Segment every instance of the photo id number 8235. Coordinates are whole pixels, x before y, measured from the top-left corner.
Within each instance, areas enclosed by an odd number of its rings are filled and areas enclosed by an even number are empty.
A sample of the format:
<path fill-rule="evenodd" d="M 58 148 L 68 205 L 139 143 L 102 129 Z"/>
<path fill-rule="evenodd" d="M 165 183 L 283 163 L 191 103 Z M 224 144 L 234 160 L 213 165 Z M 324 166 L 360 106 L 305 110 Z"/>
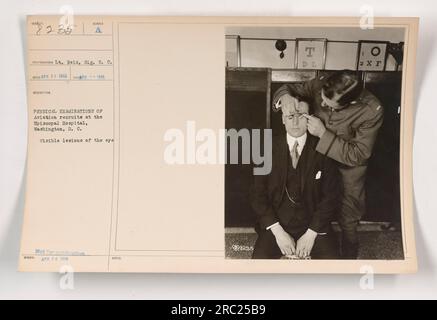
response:
<path fill-rule="evenodd" d="M 261 315 L 265 314 L 266 310 L 266 309 L 265 305 L 242 305 L 238 304 L 232 305 L 220 304 L 222 305 L 216 305 L 215 308 L 215 314 L 218 315 Z"/>

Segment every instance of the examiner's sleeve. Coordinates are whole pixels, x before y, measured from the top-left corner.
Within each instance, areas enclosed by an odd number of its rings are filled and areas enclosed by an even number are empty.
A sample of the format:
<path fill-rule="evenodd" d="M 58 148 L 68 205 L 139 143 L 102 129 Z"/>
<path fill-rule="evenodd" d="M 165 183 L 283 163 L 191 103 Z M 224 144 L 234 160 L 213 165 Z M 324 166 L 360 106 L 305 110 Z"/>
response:
<path fill-rule="evenodd" d="M 343 139 L 328 129 L 327 129 L 320 139 L 316 148 L 317 151 L 343 164 L 350 166 L 357 166 L 365 164 L 368 159 L 370 158 L 377 135 L 378 131 L 382 124 L 383 120 L 383 113 L 381 109 L 380 111 L 375 113 L 373 117 L 363 122 L 358 128 L 355 133 L 355 137 L 348 140 Z"/>
<path fill-rule="evenodd" d="M 318 79 L 312 79 L 314 80 L 307 81 L 300 83 L 291 83 L 282 85 L 274 94 L 272 101 L 274 106 L 281 96 L 286 92 L 291 92 L 295 98 L 299 97 L 303 98 L 308 101 L 311 101 L 320 90 L 322 85 Z"/>

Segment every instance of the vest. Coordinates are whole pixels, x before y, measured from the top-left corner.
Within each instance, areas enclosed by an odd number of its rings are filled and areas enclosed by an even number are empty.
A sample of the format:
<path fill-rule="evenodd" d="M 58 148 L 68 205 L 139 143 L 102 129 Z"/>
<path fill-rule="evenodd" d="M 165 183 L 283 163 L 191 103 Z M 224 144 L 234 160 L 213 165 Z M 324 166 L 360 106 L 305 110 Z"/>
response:
<path fill-rule="evenodd" d="M 306 231 L 310 223 L 309 218 L 304 207 L 301 192 L 300 178 L 302 165 L 300 165 L 303 153 L 301 154 L 296 170 L 292 165 L 292 160 L 290 155 L 288 155 L 287 176 L 282 199 L 277 213 L 281 224 L 288 233 L 293 234 L 300 234 Z"/>

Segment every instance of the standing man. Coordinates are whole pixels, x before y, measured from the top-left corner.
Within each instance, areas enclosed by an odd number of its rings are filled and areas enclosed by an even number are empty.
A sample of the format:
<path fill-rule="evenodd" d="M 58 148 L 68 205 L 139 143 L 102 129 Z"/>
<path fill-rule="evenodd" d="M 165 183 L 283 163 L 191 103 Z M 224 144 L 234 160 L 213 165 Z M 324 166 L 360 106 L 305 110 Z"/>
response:
<path fill-rule="evenodd" d="M 356 259 L 358 255 L 358 240 L 357 227 L 361 218 L 365 212 L 365 178 L 367 162 L 371 155 L 378 131 L 383 121 L 383 109 L 377 98 L 362 86 L 360 79 L 356 73 L 348 71 L 339 71 L 326 78 L 322 77 L 300 84 L 288 84 L 281 87 L 273 99 L 273 104 L 277 106 L 282 91 L 291 91 L 295 97 L 302 97 L 309 100 L 314 109 L 314 116 L 307 116 L 308 122 L 308 132 L 320 138 L 316 147 L 316 151 L 331 158 L 338 162 L 344 186 L 344 193 L 341 212 L 338 221 L 342 230 L 342 255 L 344 259 Z"/>
<path fill-rule="evenodd" d="M 342 186 L 340 174 L 334 161 L 323 155 L 316 152 L 315 147 L 319 139 L 307 133 L 307 117 L 310 108 L 307 102 L 299 101 L 283 91 L 279 99 L 281 100 L 282 118 L 287 133 L 274 137 L 272 148 L 272 171 L 267 175 L 259 175 L 254 177 L 254 183 L 251 195 L 251 204 L 257 216 L 257 226 L 258 238 L 254 247 L 253 259 L 274 259 L 283 256 L 296 256 L 300 258 L 325 259 L 338 259 L 338 248 L 330 225 L 341 204 L 341 196 Z"/>

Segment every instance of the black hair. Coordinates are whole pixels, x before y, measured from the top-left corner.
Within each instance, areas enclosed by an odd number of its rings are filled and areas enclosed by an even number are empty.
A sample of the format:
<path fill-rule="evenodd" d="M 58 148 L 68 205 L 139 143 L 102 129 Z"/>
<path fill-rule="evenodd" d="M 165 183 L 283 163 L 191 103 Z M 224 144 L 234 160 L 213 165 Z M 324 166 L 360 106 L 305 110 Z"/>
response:
<path fill-rule="evenodd" d="M 358 98 L 362 91 L 363 87 L 360 75 L 356 72 L 345 70 L 336 72 L 329 76 L 326 81 L 322 88 L 324 94 L 327 98 L 331 99 L 337 94 L 341 96 L 339 100 L 337 101 L 340 105 L 344 106 L 348 104 L 354 100 Z"/>

